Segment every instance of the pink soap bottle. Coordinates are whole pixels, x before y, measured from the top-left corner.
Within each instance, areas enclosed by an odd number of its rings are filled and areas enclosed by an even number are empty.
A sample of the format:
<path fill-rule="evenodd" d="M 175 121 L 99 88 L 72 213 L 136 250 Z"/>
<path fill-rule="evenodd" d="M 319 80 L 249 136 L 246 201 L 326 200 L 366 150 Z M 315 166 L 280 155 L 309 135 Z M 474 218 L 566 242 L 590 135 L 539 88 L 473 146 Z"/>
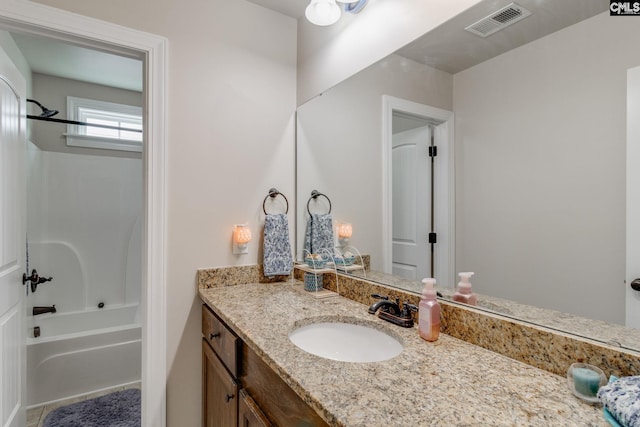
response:
<path fill-rule="evenodd" d="M 477 305 L 477 295 L 472 292 L 472 285 L 469 280 L 474 273 L 472 272 L 459 272 L 460 280 L 456 292 L 452 298 L 455 301 L 463 303 L 470 305 Z"/>
<path fill-rule="evenodd" d="M 434 287 L 435 283 L 435 279 L 431 278 L 426 278 L 422 280 L 425 285 L 419 307 L 419 333 L 420 337 L 428 341 L 435 341 L 439 338 L 440 328 L 440 307 L 436 297 L 436 291 Z"/>

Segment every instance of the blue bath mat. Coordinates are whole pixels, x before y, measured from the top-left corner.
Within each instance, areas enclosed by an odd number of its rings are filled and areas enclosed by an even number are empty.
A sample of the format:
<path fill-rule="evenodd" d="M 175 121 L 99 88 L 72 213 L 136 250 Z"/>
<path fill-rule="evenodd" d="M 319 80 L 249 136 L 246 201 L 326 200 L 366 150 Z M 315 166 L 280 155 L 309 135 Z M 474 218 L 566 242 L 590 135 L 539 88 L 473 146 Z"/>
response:
<path fill-rule="evenodd" d="M 107 395 L 83 401 L 55 409 L 46 416 L 43 427 L 141 427 L 141 394 L 139 389 L 128 389 L 122 391 L 114 392 Z"/>

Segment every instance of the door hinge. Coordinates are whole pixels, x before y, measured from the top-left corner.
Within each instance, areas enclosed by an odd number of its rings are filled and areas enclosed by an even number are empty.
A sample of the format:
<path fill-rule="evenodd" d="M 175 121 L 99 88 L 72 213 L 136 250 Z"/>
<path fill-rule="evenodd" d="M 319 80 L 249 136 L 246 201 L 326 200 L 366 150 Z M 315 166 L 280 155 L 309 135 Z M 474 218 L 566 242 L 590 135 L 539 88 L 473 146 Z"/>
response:
<path fill-rule="evenodd" d="M 430 244 L 434 244 L 437 243 L 437 234 L 435 232 L 431 232 L 428 237 L 429 241 Z"/>
<path fill-rule="evenodd" d="M 437 146 L 429 146 L 428 149 L 429 157 L 436 157 L 437 155 Z"/>

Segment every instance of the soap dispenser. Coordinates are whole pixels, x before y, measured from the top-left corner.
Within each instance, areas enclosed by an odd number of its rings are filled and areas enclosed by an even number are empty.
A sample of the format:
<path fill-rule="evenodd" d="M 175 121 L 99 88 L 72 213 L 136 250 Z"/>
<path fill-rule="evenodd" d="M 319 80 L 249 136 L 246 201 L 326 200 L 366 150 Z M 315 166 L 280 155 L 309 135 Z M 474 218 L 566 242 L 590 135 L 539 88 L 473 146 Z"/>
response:
<path fill-rule="evenodd" d="M 459 272 L 460 280 L 456 292 L 452 298 L 454 301 L 464 303 L 470 305 L 477 305 L 477 295 L 472 292 L 472 285 L 469 280 L 474 273 L 472 272 Z"/>
<path fill-rule="evenodd" d="M 428 341 L 435 341 L 439 338 L 440 328 L 440 307 L 436 297 L 436 291 L 434 287 L 435 283 L 435 279 L 431 278 L 426 278 L 421 281 L 425 286 L 423 291 L 421 300 L 419 306 L 419 333 L 420 337 Z"/>

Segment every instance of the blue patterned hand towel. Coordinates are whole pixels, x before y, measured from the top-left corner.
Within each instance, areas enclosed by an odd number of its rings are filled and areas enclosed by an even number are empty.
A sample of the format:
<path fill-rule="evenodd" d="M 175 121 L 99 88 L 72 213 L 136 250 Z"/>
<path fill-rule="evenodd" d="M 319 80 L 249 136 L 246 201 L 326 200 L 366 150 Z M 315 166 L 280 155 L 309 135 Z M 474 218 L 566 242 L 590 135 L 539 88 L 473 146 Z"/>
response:
<path fill-rule="evenodd" d="M 599 399 L 603 404 L 605 408 L 615 419 L 619 424 L 625 427 L 640 427 L 640 375 L 620 378 L 600 388 L 597 395 Z"/>
<path fill-rule="evenodd" d="M 286 214 L 266 214 L 264 233 L 263 260 L 264 275 L 268 277 L 279 275 L 290 275 L 293 263 L 289 238 L 289 231 L 288 220 Z"/>
<path fill-rule="evenodd" d="M 330 214 L 311 214 L 306 226 L 304 247 L 305 251 L 304 253 L 305 257 L 309 254 L 319 254 L 322 256 L 327 256 L 327 250 L 329 254 L 333 254 L 334 240 L 332 221 L 332 218 Z"/>

